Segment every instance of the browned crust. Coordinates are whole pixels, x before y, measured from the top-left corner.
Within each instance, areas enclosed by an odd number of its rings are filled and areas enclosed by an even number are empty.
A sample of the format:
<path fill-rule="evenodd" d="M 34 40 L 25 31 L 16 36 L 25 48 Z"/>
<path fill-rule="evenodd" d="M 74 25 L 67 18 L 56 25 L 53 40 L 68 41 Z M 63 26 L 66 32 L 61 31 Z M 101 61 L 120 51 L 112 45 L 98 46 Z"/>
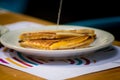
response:
<path fill-rule="evenodd" d="M 22 40 L 36 39 L 53 39 L 64 38 L 74 36 L 81 36 L 88 35 L 93 36 L 95 34 L 94 31 L 95 30 L 85 29 L 81 29 L 77 30 L 55 30 L 45 31 L 41 31 L 37 32 L 39 31 L 35 32 L 30 32 L 22 33 L 19 38 Z"/>
<path fill-rule="evenodd" d="M 20 42 L 19 40 L 20 46 L 27 48 L 26 47 L 39 49 L 52 50 L 50 49 L 55 50 L 67 49 L 82 48 L 89 47 L 89 46 L 93 41 L 94 43 L 95 37 L 96 39 L 96 35 L 94 31 L 95 30 L 85 29 L 80 29 L 76 30 L 54 30 L 48 31 L 32 32 L 22 33 L 19 38 L 20 38 Z M 62 45 L 62 47 L 58 47 L 54 46 L 56 47 L 54 48 L 55 47 L 51 48 L 51 45 L 55 44 L 56 45 L 55 43 L 59 43 L 61 41 L 65 41 L 65 43 L 71 43 L 67 45 Z M 79 42 L 74 42 L 77 40 Z"/>

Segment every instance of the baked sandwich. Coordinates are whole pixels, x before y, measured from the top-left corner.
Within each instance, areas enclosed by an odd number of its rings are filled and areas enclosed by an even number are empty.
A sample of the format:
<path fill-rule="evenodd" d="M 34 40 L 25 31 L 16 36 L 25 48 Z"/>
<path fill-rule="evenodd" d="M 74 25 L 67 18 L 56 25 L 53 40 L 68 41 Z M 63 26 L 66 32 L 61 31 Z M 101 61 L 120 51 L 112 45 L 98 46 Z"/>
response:
<path fill-rule="evenodd" d="M 54 30 L 34 32 L 30 32 L 22 33 L 19 37 L 20 41 L 19 39 L 20 46 L 24 47 L 25 48 L 33 48 L 37 49 L 50 50 L 56 50 L 67 49 L 82 48 L 89 47 L 92 42 L 94 42 L 96 35 L 94 31 L 95 30 L 87 29 L 78 29 L 74 30 Z"/>

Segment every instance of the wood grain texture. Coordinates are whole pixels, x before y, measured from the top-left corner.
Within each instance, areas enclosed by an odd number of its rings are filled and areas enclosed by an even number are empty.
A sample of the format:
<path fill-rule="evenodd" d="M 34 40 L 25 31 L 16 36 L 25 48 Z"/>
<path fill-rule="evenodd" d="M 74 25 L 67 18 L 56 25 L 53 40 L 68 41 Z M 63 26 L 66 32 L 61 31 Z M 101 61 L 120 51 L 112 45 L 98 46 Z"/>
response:
<path fill-rule="evenodd" d="M 51 25 L 56 24 L 45 20 L 44 20 L 33 17 L 22 14 L 20 14 L 9 12 L 7 12 L 5 13 L 0 14 L 0 25 L 3 25 L 17 22 L 22 21 L 29 21 L 38 23 L 46 25 Z"/>

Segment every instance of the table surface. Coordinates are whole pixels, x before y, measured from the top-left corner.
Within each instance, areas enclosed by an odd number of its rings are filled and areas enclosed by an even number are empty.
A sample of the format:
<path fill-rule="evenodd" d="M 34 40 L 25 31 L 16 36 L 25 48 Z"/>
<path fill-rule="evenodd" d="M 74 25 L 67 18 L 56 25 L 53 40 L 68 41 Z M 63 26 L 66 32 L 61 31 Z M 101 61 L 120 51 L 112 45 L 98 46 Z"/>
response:
<path fill-rule="evenodd" d="M 3 12 L 5 13 L 0 13 L 0 25 L 4 25 L 9 24 L 16 22 L 23 21 L 29 21 L 38 23 L 46 25 L 52 25 L 56 24 L 45 20 L 39 19 L 29 16 L 21 14 L 10 12 Z M 43 78 L 41 78 L 27 73 L 17 70 L 1 65 L 0 66 L 0 80 L 19 80 L 17 79 L 22 80 L 46 80 Z M 85 75 L 72 78 L 66 80 L 107 80 L 105 79 L 110 80 L 120 80 L 120 67 L 116 67 L 118 68 L 115 68 L 107 70 L 102 71 L 89 74 Z M 118 41 L 114 41 L 113 44 L 114 45 L 120 46 L 120 42 Z"/>

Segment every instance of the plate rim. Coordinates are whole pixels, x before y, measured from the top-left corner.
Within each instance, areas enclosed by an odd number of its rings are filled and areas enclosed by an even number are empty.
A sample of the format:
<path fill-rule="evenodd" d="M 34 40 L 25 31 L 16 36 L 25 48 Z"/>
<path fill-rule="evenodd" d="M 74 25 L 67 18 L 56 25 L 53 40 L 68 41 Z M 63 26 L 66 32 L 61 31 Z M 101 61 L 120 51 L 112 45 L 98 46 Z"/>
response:
<path fill-rule="evenodd" d="M 115 38 L 114 38 L 113 34 L 110 33 L 104 30 L 99 29 L 90 27 L 83 26 L 79 26 L 67 25 L 60 25 L 58 26 L 65 27 L 71 27 L 75 29 L 75 27 L 78 28 L 87 28 L 96 30 L 101 31 L 103 31 L 108 34 L 112 37 L 112 40 L 108 43 L 104 45 L 99 46 L 95 48 L 95 47 L 86 48 L 82 49 L 74 49 L 60 50 L 41 50 L 37 49 L 27 48 L 28 49 L 26 50 L 33 51 L 34 51 L 38 53 L 41 52 L 45 52 L 45 55 L 48 51 L 55 54 L 56 52 L 60 52 L 60 51 L 64 52 L 68 52 L 69 51 L 70 52 L 71 51 L 75 52 L 73 51 L 82 52 L 83 52 L 87 50 L 87 51 L 91 51 L 100 49 L 104 47 L 106 47 L 110 45 L 111 45 Z M 24 51 L 27 49 L 22 47 L 15 45 L 10 45 L 5 43 L 2 38 L 5 38 L 3 37 L 10 33 L 15 31 L 17 30 L 12 30 L 14 31 L 10 31 L 2 35 L 0 39 L 1 43 L 7 47 L 18 51 L 20 50 L 21 51 L 22 50 Z M 49 25 L 50 26 L 47 26 L 45 27 L 54 27 L 57 25 Z M 23 28 L 19 30 L 18 28 L 19 31 L 24 29 L 26 28 Z M 42 27 L 46 28 L 44 27 L 46 26 L 43 26 Z M 32 26 L 32 28 L 33 28 L 33 27 Z M 40 27 L 39 28 L 40 30 Z"/>

